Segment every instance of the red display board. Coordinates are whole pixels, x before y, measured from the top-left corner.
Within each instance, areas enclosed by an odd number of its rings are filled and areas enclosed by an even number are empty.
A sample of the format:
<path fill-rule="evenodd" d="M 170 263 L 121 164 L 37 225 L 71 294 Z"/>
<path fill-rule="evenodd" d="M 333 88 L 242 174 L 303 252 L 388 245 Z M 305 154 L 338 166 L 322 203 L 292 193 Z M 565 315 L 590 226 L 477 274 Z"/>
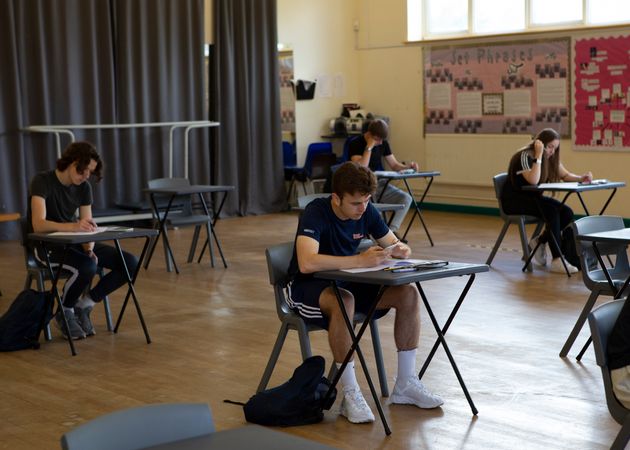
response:
<path fill-rule="evenodd" d="M 577 150 L 630 150 L 630 36 L 575 39 L 575 65 L 573 147 Z"/>

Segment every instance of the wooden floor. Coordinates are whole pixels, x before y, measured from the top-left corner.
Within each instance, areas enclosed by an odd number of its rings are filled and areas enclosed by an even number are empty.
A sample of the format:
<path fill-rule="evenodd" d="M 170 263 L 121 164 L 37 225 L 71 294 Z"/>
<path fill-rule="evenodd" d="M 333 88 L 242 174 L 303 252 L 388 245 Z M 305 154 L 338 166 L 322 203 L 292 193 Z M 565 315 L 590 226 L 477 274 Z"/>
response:
<path fill-rule="evenodd" d="M 140 272 L 137 289 L 153 342 L 147 346 L 134 310 L 128 310 L 118 335 L 107 333 L 100 305 L 93 314 L 98 335 L 76 343 L 79 354 L 74 358 L 55 329 L 53 342 L 43 343 L 41 350 L 0 353 L 0 449 L 59 449 L 59 437 L 67 430 L 90 419 L 118 409 L 158 402 L 208 402 L 218 430 L 239 427 L 246 423 L 240 406 L 223 403 L 224 399 L 245 401 L 254 393 L 276 337 L 279 324 L 267 276 L 264 247 L 293 239 L 297 218 L 294 213 L 220 220 L 217 229 L 230 268 L 211 268 L 207 259 L 201 264 L 185 264 L 191 229 L 176 230 L 171 234 L 181 274 L 166 273 L 160 246 L 149 270 Z M 439 349 L 423 380 L 430 389 L 445 398 L 444 407 L 428 411 L 409 406 L 383 404 L 393 433 L 387 438 L 380 423 L 353 425 L 338 415 L 339 399 L 321 424 L 281 430 L 341 448 L 436 449 L 608 449 L 619 429 L 606 409 L 600 373 L 590 349 L 580 364 L 574 360 L 578 347 L 564 360 L 557 356 L 588 294 L 579 275 L 569 278 L 540 269 L 531 274 L 521 272 L 516 229 L 511 229 L 489 272 L 479 275 L 446 337 L 480 414 L 474 418 L 443 350 Z M 500 218 L 432 212 L 424 213 L 436 247 L 430 247 L 423 231 L 416 223 L 409 239 L 415 256 L 484 263 L 501 227 Z M 25 272 L 19 242 L 0 242 L 0 313 L 22 288 Z M 443 322 L 466 279 L 449 279 L 423 284 L 439 320 Z M 292 333 L 288 338 L 270 385 L 277 385 L 289 378 L 300 359 L 296 336 Z M 396 352 L 392 338 L 393 317 L 392 313 L 379 321 L 390 385 L 396 370 Z M 423 310 L 418 368 L 435 340 L 434 331 Z M 325 333 L 313 333 L 313 352 L 331 361 Z M 369 363 L 374 368 L 371 347 L 367 339 L 363 347 Z M 125 249 L 139 251 L 139 242 L 122 242 Z M 116 312 L 120 306 L 121 293 L 111 299 Z M 368 402 L 372 404 L 364 378 L 359 375 Z M 585 329 L 576 347 L 588 337 Z"/>

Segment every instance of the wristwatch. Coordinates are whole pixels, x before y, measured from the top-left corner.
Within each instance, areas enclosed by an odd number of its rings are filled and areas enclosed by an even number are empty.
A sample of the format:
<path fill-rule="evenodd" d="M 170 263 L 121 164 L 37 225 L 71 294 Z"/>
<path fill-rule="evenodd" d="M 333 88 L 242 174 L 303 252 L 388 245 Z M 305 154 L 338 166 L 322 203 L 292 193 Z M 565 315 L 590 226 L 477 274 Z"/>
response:
<path fill-rule="evenodd" d="M 540 165 L 542 162 L 543 161 L 539 158 L 537 159 L 536 159 L 532 162 L 535 163 L 536 163 Z"/>

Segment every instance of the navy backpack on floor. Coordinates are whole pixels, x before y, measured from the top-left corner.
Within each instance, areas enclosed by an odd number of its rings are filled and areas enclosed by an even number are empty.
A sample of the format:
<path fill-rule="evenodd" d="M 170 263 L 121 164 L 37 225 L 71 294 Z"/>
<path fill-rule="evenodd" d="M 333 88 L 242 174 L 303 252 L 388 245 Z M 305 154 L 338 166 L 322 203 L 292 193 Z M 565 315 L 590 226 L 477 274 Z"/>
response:
<path fill-rule="evenodd" d="M 40 292 L 30 289 L 20 292 L 8 309 L 0 318 L 0 351 L 12 351 L 30 348 L 35 349 L 39 349 L 39 336 L 41 332 L 51 319 L 54 302 L 52 296 L 49 292 Z"/>

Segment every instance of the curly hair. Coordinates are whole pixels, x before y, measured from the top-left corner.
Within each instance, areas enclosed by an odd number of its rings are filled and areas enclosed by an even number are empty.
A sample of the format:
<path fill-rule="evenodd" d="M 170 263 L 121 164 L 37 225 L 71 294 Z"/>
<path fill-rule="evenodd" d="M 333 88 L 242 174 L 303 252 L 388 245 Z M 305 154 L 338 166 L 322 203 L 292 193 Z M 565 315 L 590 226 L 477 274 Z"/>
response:
<path fill-rule="evenodd" d="M 77 162 L 76 166 L 77 172 L 82 173 L 87 169 L 92 160 L 96 161 L 97 164 L 95 169 L 92 173 L 98 182 L 102 179 L 103 163 L 95 147 L 92 143 L 85 141 L 78 141 L 70 144 L 64 151 L 61 158 L 57 160 L 56 167 L 59 171 L 65 171 L 72 163 Z"/>

